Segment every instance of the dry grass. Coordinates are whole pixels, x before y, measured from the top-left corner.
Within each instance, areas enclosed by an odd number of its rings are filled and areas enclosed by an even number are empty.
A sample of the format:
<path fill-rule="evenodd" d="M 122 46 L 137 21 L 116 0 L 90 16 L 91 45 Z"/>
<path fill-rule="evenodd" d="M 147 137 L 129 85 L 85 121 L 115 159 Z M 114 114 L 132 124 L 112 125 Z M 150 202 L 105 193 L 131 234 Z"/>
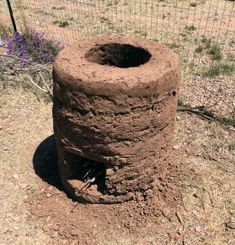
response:
<path fill-rule="evenodd" d="M 36 30 L 44 32 L 51 37 L 62 39 L 67 43 L 75 42 L 85 37 L 107 34 L 113 34 L 143 37 L 167 43 L 187 44 L 187 50 L 191 47 L 193 41 L 197 43 L 200 36 L 205 36 L 219 42 L 228 49 L 227 45 L 233 41 L 235 25 L 233 13 L 235 4 L 230 1 L 219 0 L 213 1 L 205 0 L 201 1 L 173 1 L 169 0 L 165 1 L 154 1 L 150 0 L 142 1 L 127 0 L 107 1 L 65 1 L 51 0 L 49 6 L 47 1 L 24 0 L 17 0 L 14 6 L 14 10 L 17 22 L 20 27 L 25 27 L 25 23 Z M 4 23 L 9 22 L 7 14 L 7 7 L 1 9 L 1 18 Z M 63 23 L 67 22 L 66 26 L 58 24 Z M 197 4 L 192 7 L 192 2 Z"/>
<path fill-rule="evenodd" d="M 69 240 L 65 237 L 45 229 L 47 224 L 55 225 L 59 221 L 55 219 L 56 215 L 66 214 L 65 209 L 71 209 L 75 206 L 62 192 L 42 181 L 34 172 L 32 159 L 36 149 L 43 140 L 52 134 L 51 102 L 46 102 L 42 96 L 35 95 L 36 89 L 27 89 L 14 85 L 24 83 L 26 73 L 7 68 L 7 72 L 0 74 L 0 210 L 0 244 L 80 244 L 104 244 L 171 244 L 187 244 L 206 244 L 210 245 L 235 244 L 234 230 L 227 227 L 227 223 L 235 219 L 234 167 L 235 151 L 235 133 L 234 128 L 228 128 L 215 122 L 209 122 L 195 115 L 179 112 L 177 118 L 177 124 L 174 145 L 175 155 L 173 159 L 178 166 L 182 173 L 181 185 L 184 204 L 178 218 L 171 221 L 165 217 L 159 217 L 160 227 L 150 223 L 142 227 L 135 233 L 123 227 L 123 223 L 131 223 L 131 217 L 129 221 L 117 220 L 114 225 L 107 225 L 104 231 L 95 226 L 80 237 Z M 22 4 L 27 4 L 23 7 L 27 22 L 37 19 L 34 26 L 55 38 L 59 37 L 69 42 L 93 35 L 107 33 L 131 35 L 167 41 L 172 37 L 172 33 L 166 33 L 166 36 L 156 36 L 158 26 L 151 21 L 150 15 L 145 17 L 145 6 L 136 4 L 130 0 L 125 6 L 124 1 L 97 1 L 97 5 L 76 4 L 65 5 L 57 0 L 50 1 L 51 5 L 45 10 L 45 1 L 37 1 L 31 0 L 29 5 L 26 0 L 21 0 Z M 230 118 L 235 117 L 235 90 L 234 86 L 235 80 L 234 76 L 229 77 L 221 74 L 214 78 L 203 77 L 204 68 L 213 64 L 207 50 L 201 52 L 194 55 L 189 55 L 189 48 L 194 51 L 202 42 L 198 39 L 192 46 L 192 40 L 201 34 L 198 30 L 197 22 L 191 23 L 194 19 L 192 6 L 191 19 L 186 23 L 188 12 L 176 12 L 174 16 L 185 16 L 182 27 L 177 29 L 181 34 L 173 37 L 170 47 L 182 55 L 182 60 L 184 65 L 180 97 L 185 103 L 194 106 L 203 106 L 211 110 L 218 116 Z M 30 199 L 36 202 L 41 191 L 46 194 L 56 192 L 56 196 L 41 203 L 42 209 L 46 207 L 45 203 L 51 205 L 51 210 L 47 209 L 48 215 L 36 218 L 29 213 L 29 205 L 24 201 Z M 223 55 L 222 62 L 234 62 L 234 46 L 224 45 L 230 51 L 225 56 L 226 50 L 221 50 Z M 217 8 L 218 14 L 211 16 L 207 26 L 215 28 L 217 24 L 212 24 L 215 17 L 218 25 L 221 21 L 222 15 L 221 8 Z M 168 16 L 161 21 L 163 29 L 158 29 L 160 34 L 164 28 L 172 28 L 173 15 Z M 170 8 L 164 5 L 166 1 L 161 1 L 162 8 L 157 9 L 157 5 L 152 9 L 166 15 Z M 63 28 L 52 23 L 57 20 L 63 20 L 68 21 L 69 25 Z M 6 12 L 1 8 L 0 20 L 9 21 Z M 132 5 L 132 19 L 127 18 L 125 13 Z M 232 42 L 229 36 L 222 30 L 221 38 Z M 55 202 L 62 203 L 59 209 L 53 210 Z M 211 38 L 213 34 L 210 30 L 206 37 Z M 151 26 L 155 28 L 151 32 L 146 32 Z M 22 12 L 21 8 L 15 15 L 19 16 Z M 204 1 L 195 1 L 202 6 Z M 181 7 L 185 1 L 178 1 Z M 234 4 L 228 1 L 228 6 Z M 234 21 L 231 26 L 234 31 Z M 64 224 L 69 227 L 71 223 Z M 91 4 L 93 1 L 85 1 Z M 121 18 L 127 21 L 121 22 Z M 49 215 L 53 211 L 54 216 Z M 225 3 L 221 0 L 220 5 Z M 150 1 L 145 1 L 150 5 Z"/>

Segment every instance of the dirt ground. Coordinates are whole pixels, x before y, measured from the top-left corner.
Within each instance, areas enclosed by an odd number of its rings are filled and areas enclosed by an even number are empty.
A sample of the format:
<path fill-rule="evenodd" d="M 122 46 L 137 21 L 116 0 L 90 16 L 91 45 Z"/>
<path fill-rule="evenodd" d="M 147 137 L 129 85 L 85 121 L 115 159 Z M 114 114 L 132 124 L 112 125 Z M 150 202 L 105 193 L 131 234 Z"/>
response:
<path fill-rule="evenodd" d="M 27 88 L 17 85 L 28 80 L 10 63 L 11 69 L 4 70 L 0 62 L 0 226 L 0 245 L 21 244 L 48 244 L 141 245 L 149 244 L 158 245 L 194 244 L 221 245 L 235 244 L 235 188 L 235 130 L 233 126 L 228 126 L 185 112 L 178 112 L 171 164 L 172 175 L 167 177 L 173 179 L 173 184 L 178 192 L 178 199 L 171 202 L 153 202 L 146 200 L 133 201 L 116 205 L 87 205 L 74 202 L 66 196 L 60 183 L 57 172 L 55 144 L 53 136 L 52 117 L 52 102 L 39 94 L 37 89 Z M 184 66 L 179 99 L 193 107 L 202 106 L 212 111 L 217 117 L 235 118 L 235 77 L 218 76 L 214 78 L 202 76 L 203 69 L 212 63 L 207 57 L 189 57 L 189 47 L 193 50 L 198 46 L 198 42 L 191 43 L 193 39 L 201 35 L 200 31 L 208 27 L 207 37 L 212 38 L 218 35 L 211 30 L 221 30 L 221 40 L 234 41 L 226 30 L 234 31 L 234 21 L 229 11 L 235 4 L 231 1 L 226 1 L 226 11 L 223 12 L 224 1 L 218 1 L 218 5 L 207 5 L 211 2 L 206 0 L 206 7 L 212 6 L 209 14 L 200 11 L 196 12 L 194 8 L 183 8 L 184 1 L 179 1 L 179 12 L 174 12 L 173 5 L 168 6 L 161 0 L 152 10 L 161 12 L 162 25 L 156 26 L 148 14 L 145 22 L 140 18 L 145 6 L 140 4 L 136 9 L 133 1 L 126 5 L 124 1 L 115 1 L 118 5 L 109 5 L 109 1 L 97 1 L 98 5 L 90 7 L 91 1 L 80 1 L 79 10 L 75 13 L 71 12 L 72 4 L 68 6 L 59 5 L 57 0 L 53 1 L 51 7 L 46 11 L 44 1 L 34 1 L 34 5 L 22 0 L 26 6 L 27 18 L 30 22 L 37 16 L 36 26 L 55 37 L 66 38 L 68 42 L 90 35 L 106 33 L 125 34 L 156 39 L 160 38 L 153 35 L 158 30 L 160 34 L 165 28 L 177 33 L 170 23 L 176 19 L 180 21 L 178 27 L 182 35 L 177 35 L 172 44 L 180 44 L 179 52 L 184 52 L 183 64 L 187 63 L 187 67 Z M 134 11 L 131 21 L 119 21 L 124 18 L 131 3 Z M 61 28 L 52 22 L 66 19 L 69 23 L 69 27 Z M 194 19 L 197 30 L 193 31 L 186 31 L 184 26 L 193 24 Z M 227 49 L 231 55 L 235 53 L 234 44 Z M 158 188 L 164 194 L 168 187 L 163 185 Z M 138 18 L 140 23 L 133 28 L 134 17 Z M 209 22 L 201 23 L 202 12 L 205 20 L 209 16 Z M 0 15 L 7 22 L 9 16 L 3 15 L 0 9 Z M 144 33 L 153 26 L 153 32 Z M 100 13 L 92 19 L 93 14 L 97 11 Z M 197 1 L 201 7 L 204 1 Z M 168 15 L 171 10 L 176 14 Z M 130 29 L 138 32 L 129 33 Z M 141 23 L 148 23 L 144 27 Z"/>
<path fill-rule="evenodd" d="M 192 43 L 192 39 L 197 45 L 203 35 L 214 40 L 214 42 L 219 43 L 228 50 L 234 50 L 234 35 L 235 21 L 233 13 L 235 6 L 234 1 L 224 0 L 218 0 L 214 1 L 206 0 L 180 0 L 174 1 L 170 0 L 158 1 L 146 0 L 140 1 L 130 0 L 102 1 L 104 0 L 91 1 L 93 0 L 65 1 L 51 0 L 49 5 L 48 1 L 22 0 L 16 0 L 12 5 L 18 28 L 21 30 L 26 26 L 40 32 L 51 38 L 61 40 L 65 43 L 75 42 L 87 37 L 107 34 L 124 35 L 157 40 L 167 44 L 180 45 L 189 52 L 193 52 L 196 47 Z M 8 11 L 5 3 L 1 3 L 0 16 L 0 22 L 10 25 L 10 21 Z"/>
<path fill-rule="evenodd" d="M 159 206 L 158 202 L 151 205 L 143 200 L 116 205 L 87 205 L 75 203 L 64 194 L 57 175 L 55 146 L 53 136 L 51 110 L 52 104 L 37 96 L 29 90 L 20 87 L 4 86 L 1 82 L 0 107 L 0 145 L 1 149 L 0 159 L 1 163 L 0 168 L 1 175 L 0 182 L 0 244 L 121 244 L 234 244 L 234 220 L 235 216 L 234 189 L 234 183 L 235 133 L 233 128 L 229 129 L 215 122 L 209 122 L 195 115 L 179 112 L 177 116 L 177 124 L 174 142 L 174 152 L 172 160 L 172 166 L 175 170 L 175 183 L 182 196 L 176 207 L 166 206 Z M 182 95 L 190 97 L 189 92 L 184 84 L 186 80 L 182 80 Z M 194 85 L 196 91 L 202 91 L 201 82 Z M 220 111 L 227 105 L 221 103 Z M 224 79 L 225 86 L 229 86 L 229 82 Z M 195 81 L 192 77 L 188 82 Z"/>

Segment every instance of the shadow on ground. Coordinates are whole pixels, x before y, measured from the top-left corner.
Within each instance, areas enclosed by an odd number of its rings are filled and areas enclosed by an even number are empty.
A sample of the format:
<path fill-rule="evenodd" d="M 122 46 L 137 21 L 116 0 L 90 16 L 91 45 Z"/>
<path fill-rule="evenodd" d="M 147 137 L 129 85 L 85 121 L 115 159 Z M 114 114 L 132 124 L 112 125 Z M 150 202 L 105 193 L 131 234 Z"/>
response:
<path fill-rule="evenodd" d="M 49 184 L 54 186 L 60 190 L 62 190 L 62 185 L 61 185 L 58 173 L 57 161 L 57 157 L 56 146 L 54 135 L 48 136 L 45 140 L 40 143 L 35 152 L 33 158 L 33 164 L 35 173 L 44 181 L 45 181 Z"/>

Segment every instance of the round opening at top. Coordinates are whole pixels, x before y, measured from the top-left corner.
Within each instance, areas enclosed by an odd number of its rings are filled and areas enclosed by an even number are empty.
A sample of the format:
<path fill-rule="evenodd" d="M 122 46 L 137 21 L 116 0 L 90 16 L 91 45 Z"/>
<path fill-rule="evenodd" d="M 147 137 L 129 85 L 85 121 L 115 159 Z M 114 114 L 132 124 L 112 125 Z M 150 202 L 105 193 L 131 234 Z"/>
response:
<path fill-rule="evenodd" d="M 85 54 L 85 58 L 89 61 L 95 63 L 97 63 L 101 65 L 105 65 L 118 67 L 122 68 L 137 67 L 148 62 L 151 57 L 151 54 L 145 49 L 128 44 L 112 43 L 108 43 L 110 44 L 105 44 L 92 48 Z"/>

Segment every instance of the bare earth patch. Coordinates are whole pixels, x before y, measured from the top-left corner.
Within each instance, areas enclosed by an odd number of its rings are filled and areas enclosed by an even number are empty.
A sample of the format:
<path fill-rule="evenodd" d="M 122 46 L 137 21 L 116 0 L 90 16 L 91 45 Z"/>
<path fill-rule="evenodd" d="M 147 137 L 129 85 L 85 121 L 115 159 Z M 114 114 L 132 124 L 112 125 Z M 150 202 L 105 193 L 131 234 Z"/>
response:
<path fill-rule="evenodd" d="M 232 194 L 234 190 L 234 165 L 235 149 L 234 145 L 235 131 L 228 131 L 222 126 L 214 122 L 210 123 L 196 116 L 178 112 L 176 133 L 174 143 L 174 156 L 172 160 L 172 167 L 175 171 L 174 184 L 179 188 L 181 196 L 176 207 L 167 206 L 142 200 L 116 205 L 85 205 L 74 202 L 66 196 L 62 190 L 57 176 L 55 147 L 52 133 L 51 103 L 45 103 L 44 99 L 39 99 L 29 91 L 14 87 L 6 87 L 5 89 L 1 88 L 0 101 L 0 145 L 1 149 L 0 159 L 1 163 L 0 168 L 1 173 L 0 186 L 0 244 L 158 244 L 234 244 L 234 238 L 233 233 L 235 205 Z M 164 185 L 160 187 L 163 192 L 168 190 Z"/>

